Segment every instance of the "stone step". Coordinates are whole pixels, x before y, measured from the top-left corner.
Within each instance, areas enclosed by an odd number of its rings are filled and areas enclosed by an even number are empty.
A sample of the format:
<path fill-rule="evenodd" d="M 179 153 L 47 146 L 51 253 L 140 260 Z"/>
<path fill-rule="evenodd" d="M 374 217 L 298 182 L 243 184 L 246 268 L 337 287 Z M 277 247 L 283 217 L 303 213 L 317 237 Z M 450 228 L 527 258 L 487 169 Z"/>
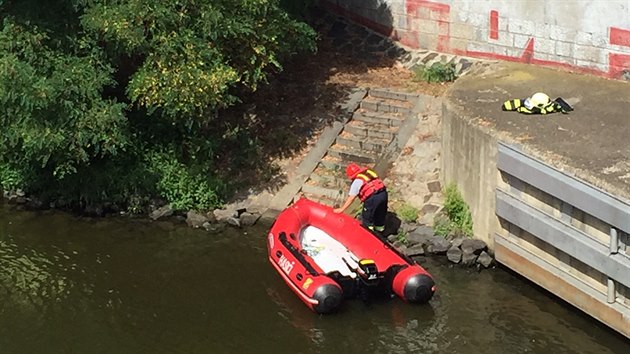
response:
<path fill-rule="evenodd" d="M 335 157 L 326 155 L 319 163 L 317 167 L 318 168 L 323 168 L 334 171 L 338 171 L 340 173 L 345 173 L 345 169 L 348 164 L 348 162 L 347 162 Z"/>
<path fill-rule="evenodd" d="M 397 130 L 392 127 L 386 127 L 374 124 L 367 123 L 358 121 L 351 121 L 345 125 L 344 132 L 348 132 L 354 135 L 359 138 L 371 138 L 391 140 L 395 137 Z"/>
<path fill-rule="evenodd" d="M 338 145 L 333 145 L 328 149 L 327 154 L 334 157 L 338 158 L 344 161 L 353 162 L 361 164 L 375 163 L 378 154 L 372 154 L 359 150 L 349 149 L 345 149 Z"/>
<path fill-rule="evenodd" d="M 412 111 L 407 101 L 400 101 L 395 103 L 388 101 L 388 102 L 378 99 L 373 99 L 367 98 L 362 100 L 360 104 L 360 108 L 367 110 L 378 112 L 400 113 L 404 114 L 408 114 Z"/>
<path fill-rule="evenodd" d="M 404 121 L 403 117 L 397 117 L 383 114 L 366 112 L 364 113 L 355 113 L 352 118 L 354 120 L 374 124 L 378 124 L 389 127 L 397 127 L 401 125 Z"/>
<path fill-rule="evenodd" d="M 308 193 L 304 193 L 306 192 L 302 191 L 302 195 L 306 198 L 313 201 L 332 207 L 340 207 L 343 202 L 344 201 L 339 198 L 335 199 L 331 199 L 324 196 Z"/>
<path fill-rule="evenodd" d="M 302 188 L 302 192 L 305 196 L 308 195 L 313 195 L 319 198 L 323 197 L 333 201 L 337 200 L 342 202 L 345 194 L 345 189 L 336 189 L 323 187 L 314 185 L 304 184 Z"/>
<path fill-rule="evenodd" d="M 398 92 L 382 88 L 373 88 L 369 90 L 369 96 L 377 98 L 390 99 L 394 100 L 409 101 L 413 101 L 420 97 L 416 94 L 402 92 Z"/>
<path fill-rule="evenodd" d="M 336 178 L 343 175 L 343 169 L 340 167 L 333 168 L 329 168 L 320 163 L 319 163 L 313 171 L 313 173 L 322 176 L 332 178 Z"/>
<path fill-rule="evenodd" d="M 382 153 L 391 140 L 384 139 L 371 139 L 367 140 L 363 138 L 358 138 L 353 135 L 347 136 L 339 136 L 336 140 L 336 144 L 342 145 L 350 147 L 354 149 L 360 149 L 360 150 L 378 153 Z"/>
<path fill-rule="evenodd" d="M 314 171 L 309 177 L 306 184 L 314 185 L 327 188 L 338 189 L 342 189 L 347 187 L 347 181 L 344 177 L 342 172 L 335 175 L 331 176 L 332 175 L 321 174 Z"/>
<path fill-rule="evenodd" d="M 370 117 L 378 117 L 390 119 L 404 119 L 408 116 L 407 115 L 400 113 L 384 112 L 380 112 L 370 111 L 363 109 L 358 109 L 353 112 L 353 115 L 362 115 Z"/>

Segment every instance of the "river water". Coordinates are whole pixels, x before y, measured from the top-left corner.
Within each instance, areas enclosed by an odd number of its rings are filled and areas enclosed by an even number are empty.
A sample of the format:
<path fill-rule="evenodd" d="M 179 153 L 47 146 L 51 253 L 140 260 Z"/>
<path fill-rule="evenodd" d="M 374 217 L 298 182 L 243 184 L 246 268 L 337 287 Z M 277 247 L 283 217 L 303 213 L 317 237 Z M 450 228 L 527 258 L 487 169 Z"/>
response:
<path fill-rule="evenodd" d="M 368 305 L 356 300 L 347 302 L 339 314 L 320 316 L 309 311 L 286 286 L 267 260 L 264 226 L 245 230 L 229 229 L 220 234 L 212 234 L 169 223 L 119 219 L 85 219 L 59 213 L 11 211 L 2 205 L 0 214 L 0 353 L 391 353 L 630 353 L 630 341 L 528 282 L 500 268 L 478 272 L 450 266 L 429 258 L 422 264 L 435 276 L 439 291 L 428 305 L 410 305 L 394 299 Z"/>

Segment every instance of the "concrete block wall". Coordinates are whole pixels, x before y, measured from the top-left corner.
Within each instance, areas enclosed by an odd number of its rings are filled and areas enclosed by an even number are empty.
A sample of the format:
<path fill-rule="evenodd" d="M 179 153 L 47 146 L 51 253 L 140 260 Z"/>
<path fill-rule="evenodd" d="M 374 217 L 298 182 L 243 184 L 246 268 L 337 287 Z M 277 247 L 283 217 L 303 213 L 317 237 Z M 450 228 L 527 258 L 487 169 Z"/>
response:
<path fill-rule="evenodd" d="M 321 4 L 338 13 L 384 34 L 411 48 L 424 49 L 471 57 L 504 60 L 564 68 L 611 78 L 630 80 L 630 2 L 625 0 L 588 1 L 525 0 L 504 1 L 448 0 L 434 1 L 418 0 L 319 0 Z"/>

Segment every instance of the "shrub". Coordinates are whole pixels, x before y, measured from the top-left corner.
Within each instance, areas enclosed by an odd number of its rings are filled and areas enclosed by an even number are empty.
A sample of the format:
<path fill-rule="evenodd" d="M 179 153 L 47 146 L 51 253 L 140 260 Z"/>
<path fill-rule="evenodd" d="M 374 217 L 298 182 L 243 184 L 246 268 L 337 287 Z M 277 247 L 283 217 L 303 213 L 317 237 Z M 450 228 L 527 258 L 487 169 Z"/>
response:
<path fill-rule="evenodd" d="M 404 204 L 397 210 L 397 214 L 402 221 L 409 222 L 415 222 L 417 219 L 419 211 L 418 209 L 408 204 Z"/>
<path fill-rule="evenodd" d="M 415 74 L 414 81 L 425 81 L 430 83 L 435 82 L 452 82 L 457 78 L 456 73 L 455 64 L 451 63 L 444 64 L 446 63 L 437 62 L 429 67 L 421 66 L 415 70 Z"/>
<path fill-rule="evenodd" d="M 460 233 L 468 237 L 472 237 L 473 233 L 473 229 L 472 216 L 468 206 L 461 195 L 455 184 L 451 183 L 446 187 L 444 192 L 445 196 L 444 209 L 445 217 L 438 217 L 435 219 L 434 228 L 436 234 L 444 236 L 453 233 Z"/>
<path fill-rule="evenodd" d="M 180 210 L 196 209 L 199 210 L 207 210 L 221 206 L 221 200 L 217 191 L 221 186 L 220 182 L 211 178 L 207 172 L 202 170 L 196 171 L 192 168 L 186 166 L 178 161 L 172 152 L 163 152 L 150 154 L 149 159 L 150 170 L 159 177 L 157 184 L 157 189 L 161 197 L 165 198 L 170 204 L 173 209 Z"/>
<path fill-rule="evenodd" d="M 23 178 L 20 172 L 14 169 L 10 166 L 6 164 L 0 163 L 0 189 L 7 191 L 11 191 L 23 188 L 24 184 Z"/>

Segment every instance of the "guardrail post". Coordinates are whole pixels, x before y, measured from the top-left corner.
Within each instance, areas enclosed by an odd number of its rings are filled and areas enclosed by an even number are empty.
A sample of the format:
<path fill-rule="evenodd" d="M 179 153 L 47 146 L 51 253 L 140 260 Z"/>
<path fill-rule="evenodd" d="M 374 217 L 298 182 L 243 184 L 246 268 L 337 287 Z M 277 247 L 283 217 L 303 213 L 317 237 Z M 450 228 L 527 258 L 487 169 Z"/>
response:
<path fill-rule="evenodd" d="M 615 282 L 613 279 L 609 278 L 607 280 L 607 301 L 608 303 L 612 303 L 616 302 L 616 287 Z"/>
<path fill-rule="evenodd" d="M 619 248 L 618 237 L 618 233 L 616 229 L 617 228 L 611 227 L 610 230 L 610 241 L 609 248 L 610 254 L 614 254 L 618 253 Z"/>

